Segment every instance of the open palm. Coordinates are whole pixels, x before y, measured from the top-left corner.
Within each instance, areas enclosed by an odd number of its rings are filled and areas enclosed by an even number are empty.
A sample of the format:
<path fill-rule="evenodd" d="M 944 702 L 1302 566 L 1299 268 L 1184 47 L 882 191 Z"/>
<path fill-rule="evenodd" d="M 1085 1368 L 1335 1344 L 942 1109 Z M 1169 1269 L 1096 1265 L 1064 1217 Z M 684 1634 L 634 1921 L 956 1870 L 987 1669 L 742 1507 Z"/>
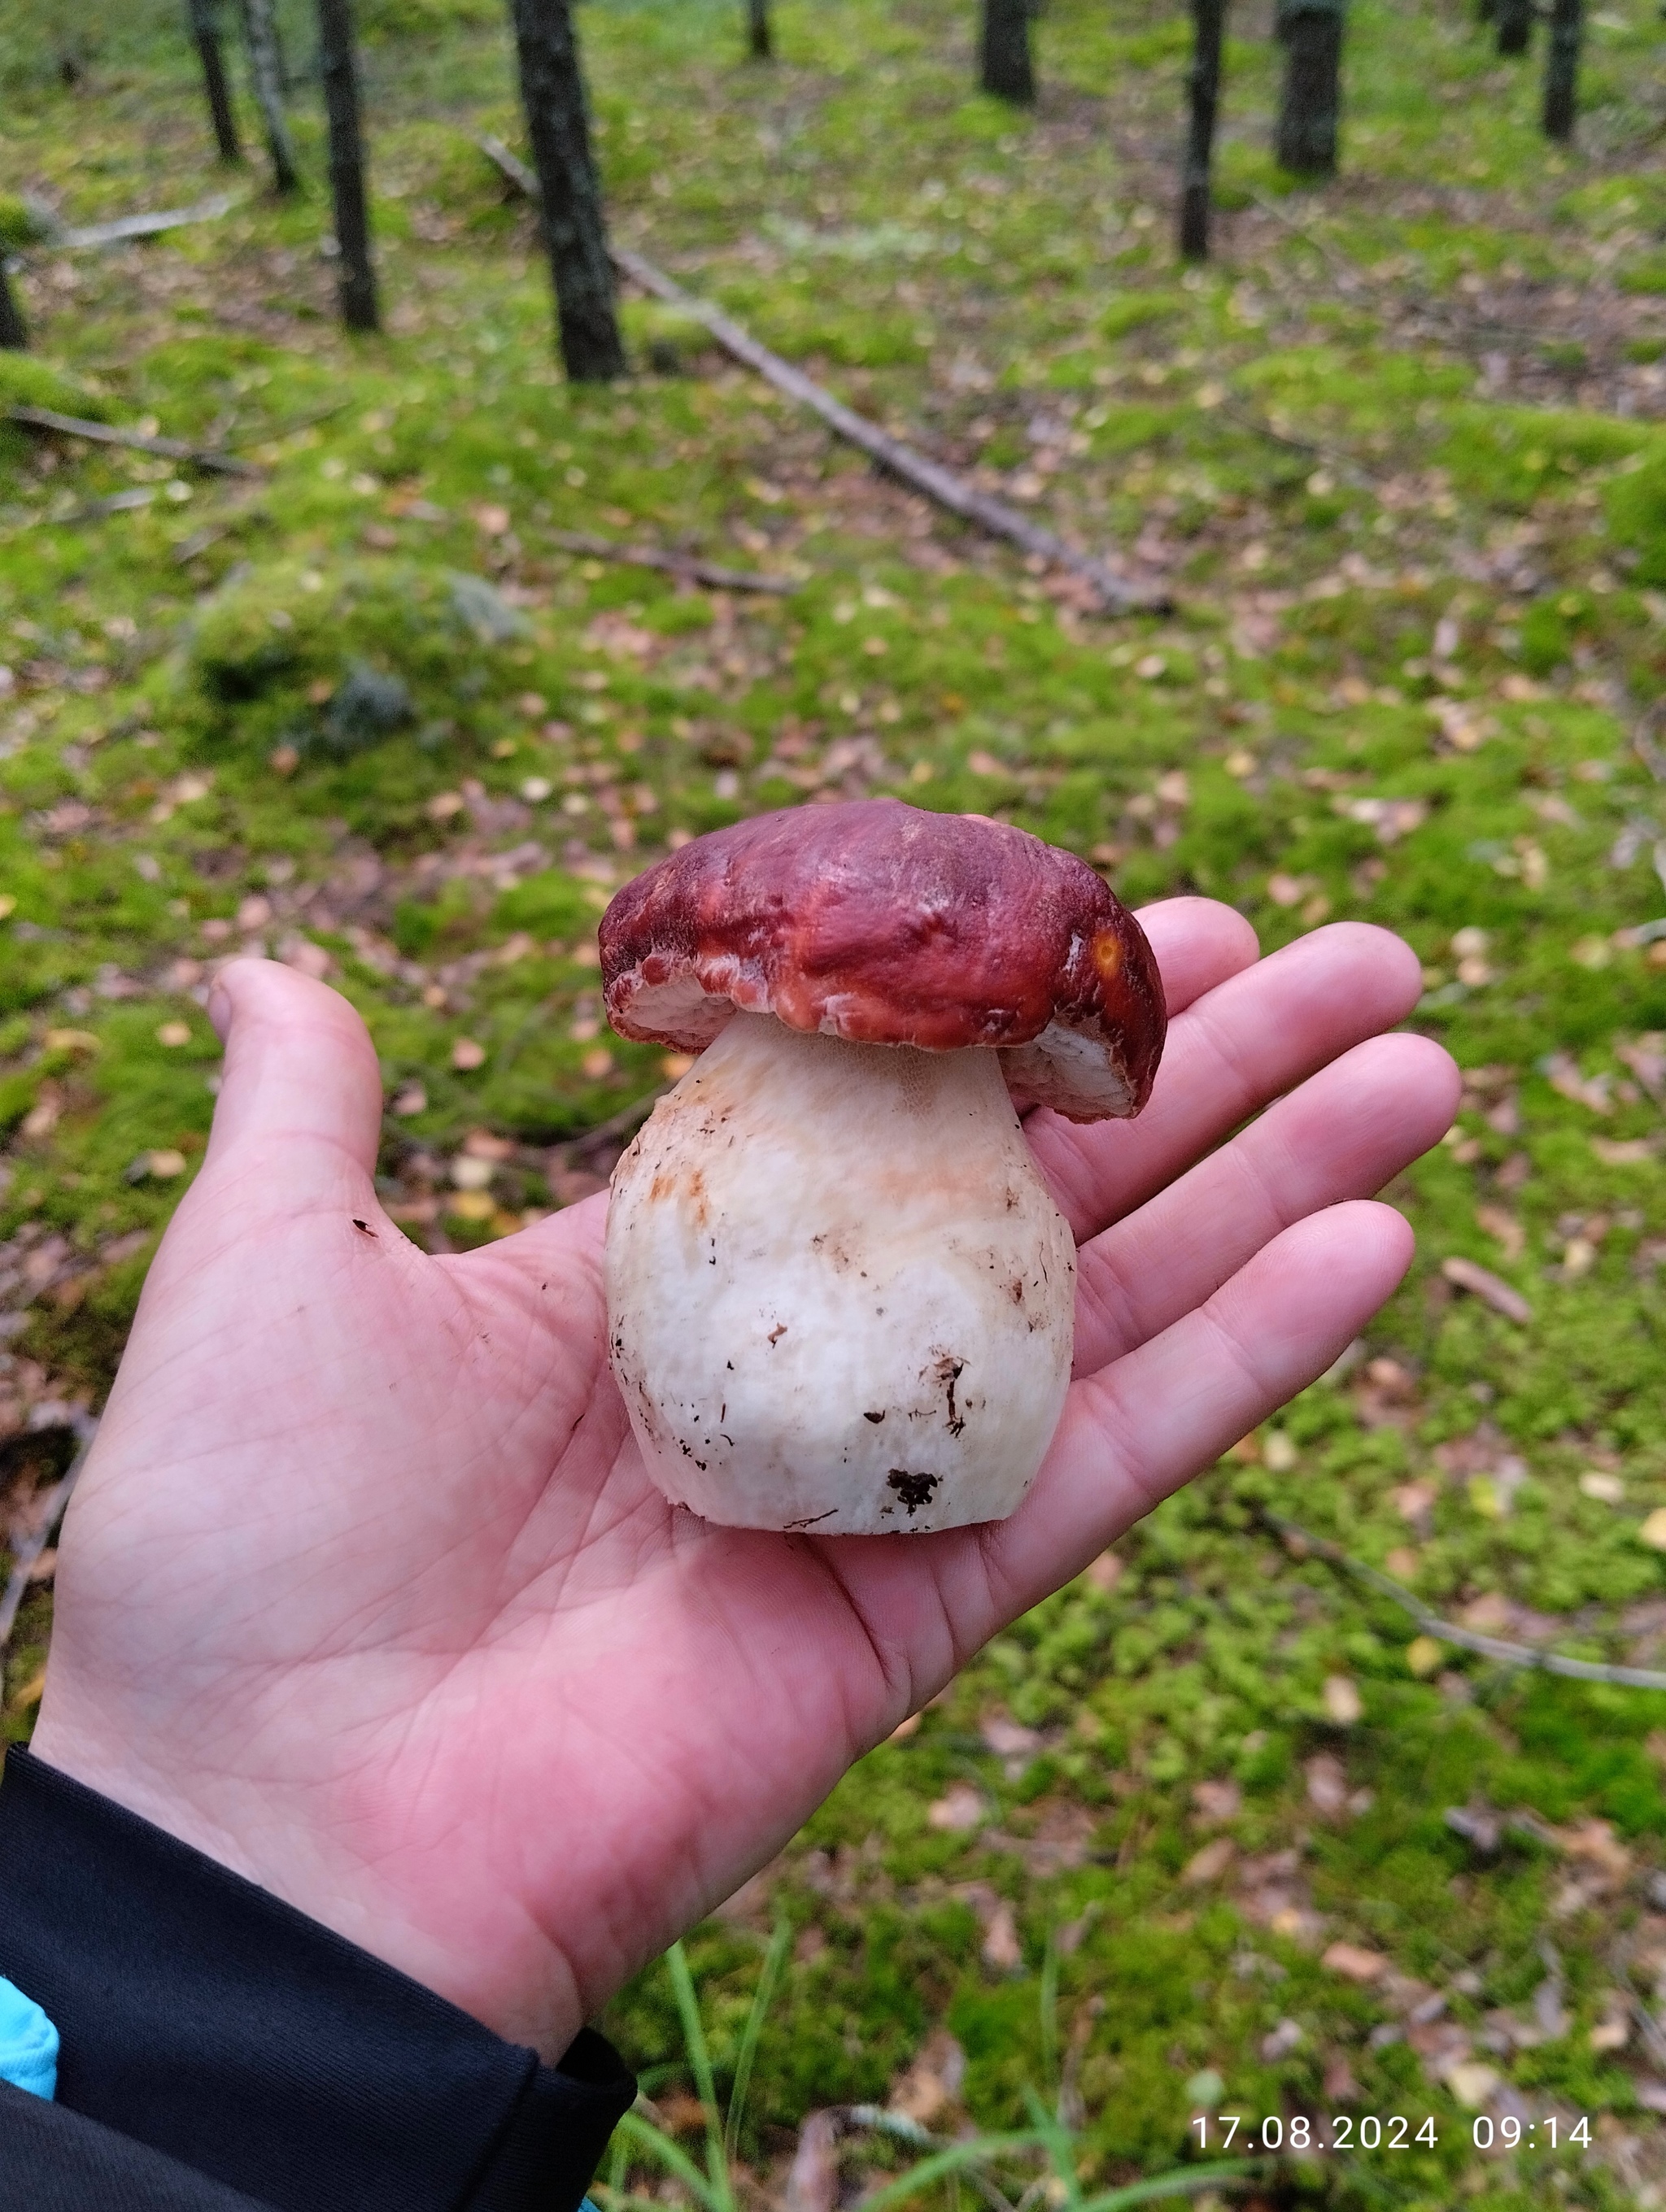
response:
<path fill-rule="evenodd" d="M 1080 1243 L 1076 1383 L 1044 1470 L 1009 1522 L 915 1538 L 820 1539 L 715 1528 L 666 1505 L 648 1481 L 606 1365 L 599 1197 L 468 1257 L 426 1257 L 383 1216 L 373 1190 L 381 1081 L 362 1024 L 341 997 L 278 966 L 240 963 L 222 975 L 210 1010 L 228 1048 L 208 1158 L 157 1253 L 106 1419 L 69 1517 L 38 1753 L 264 1885 L 512 2036 L 555 2056 L 629 1974 L 772 1855 L 854 1760 L 938 1689 L 975 1649 L 1326 1366 L 1398 1281 L 1411 1249 L 1401 1218 L 1363 1200 L 1441 1134 L 1456 1101 L 1450 1062 L 1422 1039 L 1381 1036 L 1417 996 L 1417 963 L 1397 939 L 1360 926 L 1329 928 L 1261 963 L 1247 925 L 1228 908 L 1180 899 L 1145 915 L 1176 1018 L 1154 1099 L 1139 1122 L 1079 1129 L 1040 1114 L 1030 1138 Z"/>

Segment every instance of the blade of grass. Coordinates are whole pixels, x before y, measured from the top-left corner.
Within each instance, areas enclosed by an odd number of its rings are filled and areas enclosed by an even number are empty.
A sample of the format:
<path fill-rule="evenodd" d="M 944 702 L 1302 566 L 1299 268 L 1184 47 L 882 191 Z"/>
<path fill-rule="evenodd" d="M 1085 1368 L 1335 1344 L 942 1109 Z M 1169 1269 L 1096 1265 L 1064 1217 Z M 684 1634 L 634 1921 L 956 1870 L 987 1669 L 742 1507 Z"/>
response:
<path fill-rule="evenodd" d="M 1072 2212 L 1079 2212 L 1082 2203 L 1082 2191 L 1076 2169 L 1076 2139 L 1061 2120 L 1049 2112 L 1041 2097 L 1031 2088 L 1025 2088 L 1025 2100 L 1038 2134 L 1045 2146 L 1050 2163 Z"/>
<path fill-rule="evenodd" d="M 617 2134 L 658 2161 L 687 2186 L 708 2212 L 726 2212 L 727 2194 L 720 2195 L 694 2160 L 664 2131 L 635 2112 L 627 2113 L 618 2124 Z"/>
<path fill-rule="evenodd" d="M 889 2207 L 906 2201 L 940 2179 L 983 2160 L 998 2157 L 1016 2149 L 1034 2147 L 1044 2140 L 1036 2130 L 976 2136 L 953 2145 L 922 2160 L 860 2200 L 858 2212 L 888 2212 Z"/>
<path fill-rule="evenodd" d="M 706 2120 L 707 2161 L 712 2201 L 720 2212 L 736 2212 L 725 2154 L 723 2124 L 717 2104 L 714 2081 L 697 2001 L 684 1947 L 679 1941 L 667 1952 L 667 1962 L 689 2057 Z"/>
<path fill-rule="evenodd" d="M 763 2022 L 786 1960 L 792 1936 L 791 1924 L 784 1919 L 777 1921 L 763 1966 L 754 1998 L 738 2049 L 724 2138 L 726 2166 L 733 2165 L 753 2063 Z"/>
<path fill-rule="evenodd" d="M 1060 2091 L 1057 2008 L 1059 1972 L 1059 1957 L 1056 1921 L 1049 1927 L 1042 1969 L 1039 1998 L 1043 2069 L 1045 2081 L 1056 2102 Z"/>
<path fill-rule="evenodd" d="M 1223 2183 L 1253 2179 L 1266 2171 L 1262 2161 L 1241 2160 L 1180 2169 L 1122 2187 L 1083 2201 L 1079 2212 L 1127 2212 L 1127 2209 L 1154 2202 L 1164 2197 L 1186 2197 Z"/>

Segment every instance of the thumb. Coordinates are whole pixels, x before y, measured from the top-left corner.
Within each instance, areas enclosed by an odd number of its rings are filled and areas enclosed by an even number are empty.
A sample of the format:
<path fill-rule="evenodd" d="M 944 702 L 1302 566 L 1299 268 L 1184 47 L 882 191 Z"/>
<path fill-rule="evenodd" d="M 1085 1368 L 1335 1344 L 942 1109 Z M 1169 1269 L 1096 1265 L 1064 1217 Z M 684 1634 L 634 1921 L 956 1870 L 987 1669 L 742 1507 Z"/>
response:
<path fill-rule="evenodd" d="M 221 971 L 210 991 L 206 1012 L 225 1048 L 226 1060 L 204 1170 L 257 1171 L 271 1180 L 285 1206 L 321 1199 L 359 1198 L 374 1171 L 381 1124 L 382 1085 L 377 1056 L 360 1015 L 338 993 L 276 962 L 235 960 Z"/>

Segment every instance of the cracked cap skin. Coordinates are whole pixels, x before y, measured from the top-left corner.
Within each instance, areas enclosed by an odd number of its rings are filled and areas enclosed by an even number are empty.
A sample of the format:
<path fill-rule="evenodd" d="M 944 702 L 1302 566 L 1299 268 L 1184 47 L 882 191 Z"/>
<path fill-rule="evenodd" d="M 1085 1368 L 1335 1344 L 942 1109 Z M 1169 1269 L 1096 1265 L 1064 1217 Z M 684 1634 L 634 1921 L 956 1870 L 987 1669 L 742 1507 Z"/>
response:
<path fill-rule="evenodd" d="M 975 815 L 944 815 L 885 799 L 798 807 L 751 818 L 690 842 L 627 885 L 610 902 L 599 932 L 606 1012 L 620 1035 L 698 1053 L 739 1011 L 772 1014 L 790 1028 L 854 1042 L 951 1051 L 979 1046 L 997 1049 L 1016 1105 L 1045 1105 L 1077 1122 L 1138 1113 L 1149 1097 L 1164 1043 L 1167 1017 L 1158 964 L 1139 922 L 1086 862 L 1015 827 Z"/>

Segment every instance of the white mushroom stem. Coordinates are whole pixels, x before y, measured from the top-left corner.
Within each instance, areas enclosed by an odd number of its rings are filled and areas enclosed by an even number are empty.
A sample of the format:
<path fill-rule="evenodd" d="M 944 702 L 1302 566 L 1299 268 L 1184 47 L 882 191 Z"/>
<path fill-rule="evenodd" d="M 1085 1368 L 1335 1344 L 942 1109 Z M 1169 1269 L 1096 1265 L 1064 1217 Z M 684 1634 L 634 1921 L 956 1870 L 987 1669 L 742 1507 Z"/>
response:
<path fill-rule="evenodd" d="M 772 1017 L 739 1013 L 651 1117 L 614 1172 L 606 1245 L 611 1362 L 651 1473 L 669 1498 L 721 1524 L 833 1534 L 923 1531 L 1000 1518 L 1014 1510 L 1037 1472 L 1058 1422 L 1070 1373 L 1073 1329 L 1074 1243 L 1030 1158 L 995 1052 L 861 1045 L 790 1030 Z"/>

